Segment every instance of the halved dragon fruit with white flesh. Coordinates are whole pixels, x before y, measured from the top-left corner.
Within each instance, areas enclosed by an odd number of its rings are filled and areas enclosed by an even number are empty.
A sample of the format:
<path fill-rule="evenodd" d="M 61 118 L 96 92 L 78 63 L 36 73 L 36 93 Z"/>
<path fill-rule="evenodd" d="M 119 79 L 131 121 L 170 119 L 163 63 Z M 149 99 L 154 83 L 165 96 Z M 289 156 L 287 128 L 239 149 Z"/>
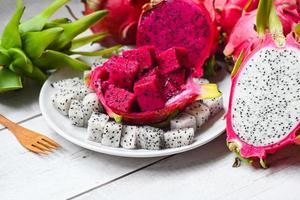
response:
<path fill-rule="evenodd" d="M 235 152 L 243 158 L 251 160 L 259 158 L 262 167 L 266 167 L 265 161 L 267 154 L 273 153 L 289 144 L 300 143 L 300 139 L 299 135 L 300 131 L 300 65 L 300 45 L 290 33 L 285 39 L 282 33 L 282 27 L 276 14 L 274 6 L 270 3 L 272 7 L 268 26 L 271 33 L 266 33 L 258 46 L 249 54 L 243 60 L 241 55 L 234 69 L 232 77 L 232 85 L 229 106 L 227 116 L 227 141 L 229 149 Z M 266 2 L 261 1 L 261 5 Z"/>
<path fill-rule="evenodd" d="M 222 94 L 217 89 L 217 84 L 198 84 L 194 81 L 188 66 L 184 65 L 189 62 L 186 56 L 186 51 L 181 48 L 174 47 L 159 55 L 159 59 L 162 64 L 156 67 L 156 56 L 146 50 L 144 46 L 141 48 L 122 52 L 127 56 L 132 54 L 130 62 L 127 58 L 114 56 L 101 66 L 93 69 L 88 79 L 90 87 L 95 90 L 103 106 L 110 117 L 114 118 L 117 120 L 123 120 L 135 124 L 151 124 L 163 121 L 169 117 L 172 113 L 183 109 L 191 103 L 197 100 L 218 97 Z M 161 60 L 171 60 L 172 63 L 176 63 L 176 67 L 168 66 Z M 116 66 L 121 66 L 122 70 L 114 74 Z M 143 65 L 145 60 L 138 57 L 147 57 L 146 68 Z M 150 47 L 149 51 L 153 52 Z"/>

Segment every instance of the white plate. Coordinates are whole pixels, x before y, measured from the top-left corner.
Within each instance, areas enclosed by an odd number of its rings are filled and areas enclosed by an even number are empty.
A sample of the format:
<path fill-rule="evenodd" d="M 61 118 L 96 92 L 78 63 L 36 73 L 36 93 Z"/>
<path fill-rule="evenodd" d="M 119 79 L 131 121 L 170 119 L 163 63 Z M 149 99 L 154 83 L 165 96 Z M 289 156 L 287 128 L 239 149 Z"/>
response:
<path fill-rule="evenodd" d="M 50 84 L 56 81 L 72 77 L 81 76 L 78 73 L 66 68 L 59 71 L 50 76 L 43 86 L 41 91 L 39 100 L 41 111 L 48 124 L 60 135 L 71 142 L 85 148 L 98 152 L 117 156 L 130 157 L 154 157 L 165 156 L 179 153 L 191 150 L 201 146 L 209 142 L 217 137 L 222 134 L 225 130 L 225 121 L 223 118 L 225 111 L 210 119 L 206 125 L 200 131 L 196 133 L 195 137 L 195 141 L 190 145 L 178 148 L 158 150 L 144 150 L 140 149 L 136 150 L 128 150 L 121 148 L 117 148 L 107 147 L 97 143 L 86 140 L 86 128 L 83 128 L 72 126 L 68 118 L 62 115 L 52 106 L 50 98 L 55 91 Z M 230 79 L 226 72 L 221 72 L 218 77 L 219 80 L 215 80 L 218 84 L 220 89 L 224 96 L 224 105 L 228 105 L 227 99 L 229 95 Z"/>

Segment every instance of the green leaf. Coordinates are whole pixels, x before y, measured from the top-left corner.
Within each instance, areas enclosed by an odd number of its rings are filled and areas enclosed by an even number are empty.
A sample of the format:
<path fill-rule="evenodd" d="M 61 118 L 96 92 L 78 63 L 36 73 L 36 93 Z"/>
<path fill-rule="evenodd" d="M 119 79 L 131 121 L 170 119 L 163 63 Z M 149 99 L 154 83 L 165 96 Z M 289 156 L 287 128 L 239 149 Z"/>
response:
<path fill-rule="evenodd" d="M 42 55 L 41 57 L 34 60 L 34 64 L 46 70 L 49 69 L 56 69 L 64 67 L 70 67 L 74 69 L 82 71 L 90 69 L 90 66 L 87 64 L 78 60 L 72 58 L 67 55 L 60 52 L 55 51 L 51 50 L 46 50 Z"/>
<path fill-rule="evenodd" d="M 10 56 L 9 55 L 7 50 L 1 47 L 0 48 L 0 66 L 4 66 L 9 64 L 11 60 Z"/>
<path fill-rule="evenodd" d="M 0 93 L 1 93 L 14 90 L 20 89 L 23 87 L 22 83 L 21 76 L 18 75 L 6 68 L 0 67 Z"/>
<path fill-rule="evenodd" d="M 104 56 L 111 55 L 117 52 L 118 49 L 122 47 L 122 45 L 117 45 L 115 46 L 101 50 L 94 52 L 88 52 L 76 51 L 72 51 L 66 52 L 69 54 L 76 54 L 86 56 Z"/>
<path fill-rule="evenodd" d="M 104 17 L 108 12 L 107 10 L 102 10 L 98 11 L 83 17 L 78 20 L 71 23 L 65 24 L 60 25 L 64 30 L 63 34 L 50 46 L 50 49 L 57 50 L 61 50 L 70 44 L 75 37 L 89 28 L 90 28 L 90 26 L 94 24 Z"/>
<path fill-rule="evenodd" d="M 231 77 L 234 77 L 238 71 L 242 62 L 244 58 L 244 51 L 241 51 L 241 52 L 236 62 L 235 63 L 235 64 L 231 73 Z"/>
<path fill-rule="evenodd" d="M 204 77 L 207 77 L 205 78 L 209 77 L 216 76 L 216 72 L 215 69 L 216 63 L 215 56 L 213 56 L 205 63 L 204 68 Z"/>
<path fill-rule="evenodd" d="M 23 14 L 25 6 L 24 8 L 24 6 L 22 0 L 17 0 L 16 6 L 16 10 L 14 14 L 4 29 L 2 36 L 1 42 L 1 46 L 7 49 L 12 48 L 21 48 L 22 46 L 21 37 L 19 31 L 19 26 L 20 20 Z"/>
<path fill-rule="evenodd" d="M 256 29 L 259 36 L 262 37 L 264 36 L 266 30 L 267 30 L 269 22 L 270 8 L 271 8 L 270 5 L 271 4 L 273 3 L 272 0 L 260 0 L 259 2 L 256 19 Z"/>
<path fill-rule="evenodd" d="M 41 84 L 46 81 L 46 80 L 48 76 L 41 70 L 38 67 L 34 66 L 33 65 L 33 69 L 32 73 L 26 73 L 25 71 L 25 75 L 30 78 Z"/>
<path fill-rule="evenodd" d="M 56 19 L 46 23 L 44 27 L 44 29 L 54 28 L 57 27 L 62 24 L 66 24 L 71 22 L 71 20 L 67 18 L 60 18 Z"/>
<path fill-rule="evenodd" d="M 37 58 L 41 56 L 42 54 L 46 49 L 63 31 L 63 29 L 59 27 L 55 28 L 52 28 L 48 29 L 38 32 L 28 32 L 22 35 L 23 47 L 23 48 L 27 55 L 31 58 Z"/>
<path fill-rule="evenodd" d="M 101 33 L 99 33 L 84 37 L 76 39 L 75 38 L 72 42 L 71 49 L 75 49 L 85 45 L 88 44 L 98 41 L 99 41 L 104 38 L 109 34 L 105 32 Z"/>
<path fill-rule="evenodd" d="M 11 59 L 11 64 L 15 67 L 19 68 L 20 70 L 26 72 L 31 73 L 33 70 L 32 62 L 31 61 L 22 50 L 16 48 L 12 48 L 8 50 L 8 54 L 9 54 L 12 60 Z"/>
<path fill-rule="evenodd" d="M 24 33 L 25 32 L 39 31 L 43 29 L 49 18 L 60 8 L 68 2 L 71 0 L 55 0 L 55 1 L 40 13 L 34 17 L 25 22 L 20 25 L 20 31 Z"/>

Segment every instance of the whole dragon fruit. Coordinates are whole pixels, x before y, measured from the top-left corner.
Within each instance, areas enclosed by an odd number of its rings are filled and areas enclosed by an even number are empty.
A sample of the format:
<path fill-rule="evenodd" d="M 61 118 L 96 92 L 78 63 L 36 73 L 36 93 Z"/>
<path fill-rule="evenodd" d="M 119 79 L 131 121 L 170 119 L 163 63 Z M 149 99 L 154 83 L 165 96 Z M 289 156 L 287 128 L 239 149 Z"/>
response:
<path fill-rule="evenodd" d="M 91 30 L 96 33 L 101 32 L 107 32 L 111 35 L 100 42 L 103 46 L 111 46 L 115 44 L 135 44 L 136 36 L 136 31 L 139 17 L 142 11 L 142 6 L 150 0 L 82 0 L 85 6 L 85 10 L 83 13 L 86 15 L 95 12 L 95 11 L 105 9 L 109 11 L 109 14 L 105 18 L 105 19 L 91 27 Z"/>
<path fill-rule="evenodd" d="M 159 53 L 173 47 L 182 47 L 187 49 L 188 60 L 192 63 L 189 64 L 193 67 L 194 76 L 202 77 L 203 73 L 202 67 L 204 63 L 214 51 L 216 48 L 218 33 L 217 29 L 209 13 L 201 1 L 193 0 L 161 0 L 154 2 L 152 1 L 145 9 L 140 19 L 137 34 L 137 46 L 140 47 L 146 45 L 154 45 L 158 54 Z"/>
<path fill-rule="evenodd" d="M 89 84 L 97 93 L 98 97 L 109 116 L 113 118 L 117 121 L 122 120 L 136 124 L 151 124 L 160 122 L 165 120 L 172 114 L 184 109 L 188 105 L 198 99 L 214 98 L 221 95 L 217 89 L 216 84 L 204 84 L 200 85 L 195 83 L 191 75 L 192 71 L 189 65 L 184 64 L 190 63 L 183 48 L 172 48 L 157 55 L 155 55 L 153 47 L 144 47 L 131 50 L 124 51 L 121 56 L 111 58 L 101 66 L 96 67 L 91 73 L 89 79 Z"/>
<path fill-rule="evenodd" d="M 233 71 L 232 78 L 232 83 L 229 106 L 227 116 L 227 140 L 229 149 L 235 152 L 243 158 L 252 159 L 259 158 L 262 166 L 266 167 L 265 159 L 268 153 L 273 153 L 289 144 L 300 143 L 300 112 L 299 108 L 300 102 L 300 70 L 299 66 L 300 60 L 300 45 L 290 33 L 286 38 L 282 33 L 282 27 L 279 19 L 276 14 L 275 8 L 273 5 L 270 12 L 270 21 L 268 27 L 271 33 L 268 32 L 263 35 L 260 31 L 261 39 L 257 46 L 243 59 L 242 53 Z M 257 31 L 267 28 L 257 23 Z M 263 22 L 263 19 L 258 16 L 259 20 Z M 267 11 L 260 7 L 266 14 Z M 267 1 L 261 1 L 262 4 Z"/>
<path fill-rule="evenodd" d="M 257 10 L 250 12 L 245 12 L 241 18 L 237 22 L 231 33 L 227 44 L 223 52 L 225 56 L 229 56 L 233 55 L 234 60 L 236 60 L 242 50 L 247 50 L 251 51 L 256 46 L 260 39 L 255 28 Z M 284 35 L 288 35 L 291 31 L 294 25 L 300 20 L 300 16 L 297 11 L 296 2 L 290 1 L 287 2 L 280 0 L 274 2 L 278 14 L 281 22 L 283 26 Z"/>

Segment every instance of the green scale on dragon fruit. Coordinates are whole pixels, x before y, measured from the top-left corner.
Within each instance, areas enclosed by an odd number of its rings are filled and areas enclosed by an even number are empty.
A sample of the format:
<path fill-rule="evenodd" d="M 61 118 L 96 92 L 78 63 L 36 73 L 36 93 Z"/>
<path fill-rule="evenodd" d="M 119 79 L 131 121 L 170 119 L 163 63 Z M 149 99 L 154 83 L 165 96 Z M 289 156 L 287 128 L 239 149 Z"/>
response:
<path fill-rule="evenodd" d="M 71 103 L 70 108 L 68 114 L 70 120 L 74 126 L 83 127 L 85 122 L 84 116 L 83 103 L 77 100 L 72 100 Z"/>
<path fill-rule="evenodd" d="M 137 134 L 139 133 L 139 128 L 138 126 L 124 125 L 121 137 L 121 141 L 120 143 L 121 147 L 125 148 L 126 149 L 135 149 L 136 147 Z"/>
<path fill-rule="evenodd" d="M 164 147 L 167 148 L 177 148 L 181 147 L 186 146 L 192 143 L 194 139 L 194 129 L 192 128 L 184 128 L 182 129 L 178 129 L 172 130 L 165 132 L 163 136 L 164 138 Z"/>
<path fill-rule="evenodd" d="M 271 154 L 288 145 L 300 143 L 300 111 L 299 107 L 300 103 L 300 45 L 297 39 L 300 35 L 296 31 L 285 37 L 283 34 L 283 28 L 276 13 L 276 9 L 272 1 L 260 1 L 257 17 L 257 28 L 258 34 L 262 36 L 258 45 L 248 53 L 240 55 L 232 73 L 232 80 L 228 111 L 226 116 L 227 124 L 227 143 L 230 150 L 236 152 L 238 155 L 251 163 L 254 160 L 258 159 L 262 167 L 266 167 L 265 161 L 267 154 Z M 270 13 L 268 17 L 261 18 L 261 14 L 265 15 L 267 9 Z M 296 25 L 299 29 L 300 24 Z"/>
<path fill-rule="evenodd" d="M 114 85 L 109 85 L 108 88 L 105 93 L 105 100 L 107 105 L 110 106 L 110 107 L 123 112 L 129 112 L 132 110 L 133 104 L 135 100 L 135 95 L 132 93 L 127 91 L 127 90 L 115 87 Z"/>
<path fill-rule="evenodd" d="M 137 135 L 137 147 L 142 149 L 151 150 L 158 150 L 162 148 L 163 144 L 163 130 L 149 126 L 141 126 L 140 128 L 139 126 L 139 131 Z"/>
<path fill-rule="evenodd" d="M 189 114 L 184 112 L 180 113 L 180 114 L 170 121 L 170 126 L 171 130 L 177 129 L 188 128 L 193 128 L 196 132 L 197 128 L 197 122 L 195 116 Z"/>
<path fill-rule="evenodd" d="M 87 138 L 88 140 L 96 142 L 101 143 L 102 137 L 102 135 L 104 131 L 105 126 L 109 119 L 109 116 L 105 114 L 101 113 L 94 112 L 90 118 L 88 122 L 87 133 Z"/>
<path fill-rule="evenodd" d="M 210 115 L 210 111 L 208 107 L 199 101 L 197 101 L 193 103 L 186 108 L 185 111 L 186 112 L 191 115 L 193 115 L 196 119 L 197 126 L 197 130 L 199 130 L 200 129 L 202 125 L 204 125 L 207 120 L 208 120 Z"/>
<path fill-rule="evenodd" d="M 102 137 L 101 144 L 107 146 L 114 147 L 118 147 L 120 146 L 120 142 L 123 126 L 122 124 L 114 122 L 107 122 L 104 128 L 104 131 Z"/>
<path fill-rule="evenodd" d="M 188 58 L 193 74 L 200 77 L 203 75 L 203 71 L 202 67 L 204 63 L 214 51 L 217 43 L 218 32 L 216 26 L 212 20 L 209 13 L 203 4 L 197 1 L 189 0 L 164 0 L 155 2 L 159 2 L 155 5 L 155 3 L 149 4 L 148 8 L 142 15 L 139 22 L 137 34 L 137 48 L 146 45 L 153 45 L 156 49 L 156 53 L 160 53 L 172 47 L 182 47 L 186 49 Z M 175 68 L 179 66 L 174 63 L 176 65 L 170 66 Z"/>
<path fill-rule="evenodd" d="M 109 76 L 108 83 L 111 84 L 115 85 L 117 87 L 129 90 L 129 91 L 132 89 L 133 83 L 139 70 L 139 66 L 138 62 L 134 61 L 122 57 L 116 56 L 111 57 L 107 62 L 105 62 L 103 67 L 105 67 L 109 73 Z"/>
<path fill-rule="evenodd" d="M 155 74 L 153 75 L 143 77 L 134 84 L 134 93 L 136 97 L 136 99 L 140 109 L 142 112 L 156 110 L 164 107 L 165 105 L 165 100 L 161 92 L 161 88 L 159 80 L 158 75 Z"/>

